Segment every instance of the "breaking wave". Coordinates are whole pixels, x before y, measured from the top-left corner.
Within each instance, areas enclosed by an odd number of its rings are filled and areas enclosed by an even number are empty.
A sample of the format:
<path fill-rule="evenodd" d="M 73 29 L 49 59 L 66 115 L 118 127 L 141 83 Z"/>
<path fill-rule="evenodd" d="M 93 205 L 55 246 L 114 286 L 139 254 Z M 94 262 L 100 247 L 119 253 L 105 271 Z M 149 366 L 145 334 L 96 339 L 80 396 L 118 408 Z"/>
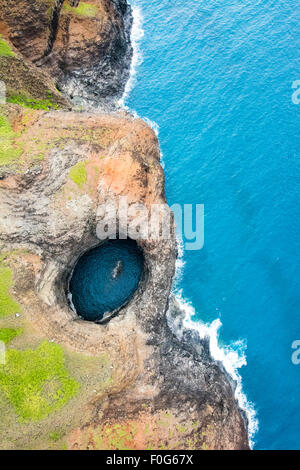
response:
<path fill-rule="evenodd" d="M 118 104 L 122 107 L 126 108 L 125 104 L 126 100 L 134 86 L 136 81 L 137 67 L 142 63 L 143 59 L 140 47 L 140 42 L 144 35 L 143 24 L 143 19 L 141 9 L 133 3 L 132 8 L 132 13 L 133 21 L 131 33 L 131 41 L 133 52 L 131 63 L 129 80 L 127 81 L 123 95 Z"/>
<path fill-rule="evenodd" d="M 240 368 L 247 365 L 246 353 L 247 345 L 245 340 L 239 340 L 227 346 L 220 346 L 219 338 L 222 323 L 219 318 L 208 324 L 201 322 L 198 318 L 196 322 L 192 319 L 196 316 L 196 312 L 192 304 L 184 298 L 183 292 L 179 285 L 183 272 L 185 264 L 184 259 L 184 248 L 183 244 L 180 240 L 178 243 L 178 256 L 176 264 L 176 273 L 173 286 L 173 293 L 180 308 L 184 314 L 183 327 L 187 329 L 192 329 L 198 332 L 200 339 L 208 339 L 211 357 L 216 361 L 221 363 L 227 373 L 235 383 L 235 388 L 234 395 L 237 402 L 247 419 L 249 442 L 252 449 L 254 445 L 254 437 L 258 430 L 258 421 L 255 409 L 253 403 L 249 402 L 246 395 L 243 391 L 242 382 L 242 378 L 239 372 Z M 174 332 L 176 335 L 176 328 Z"/>

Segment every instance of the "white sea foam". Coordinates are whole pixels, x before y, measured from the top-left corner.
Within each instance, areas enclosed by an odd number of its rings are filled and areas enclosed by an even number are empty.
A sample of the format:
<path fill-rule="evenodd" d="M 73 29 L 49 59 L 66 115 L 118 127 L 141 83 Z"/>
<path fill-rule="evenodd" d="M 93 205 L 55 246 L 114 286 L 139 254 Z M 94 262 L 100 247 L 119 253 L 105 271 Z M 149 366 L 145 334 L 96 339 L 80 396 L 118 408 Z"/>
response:
<path fill-rule="evenodd" d="M 158 138 L 159 132 L 159 126 L 155 121 L 151 121 L 149 118 L 146 117 L 142 118 L 151 128 L 152 128 Z"/>
<path fill-rule="evenodd" d="M 184 244 L 182 238 L 179 238 L 179 236 L 177 233 L 177 249 L 178 253 L 177 257 L 176 262 L 175 276 L 173 282 L 173 292 L 177 292 L 177 287 L 182 278 L 184 268 L 185 264 L 184 257 Z"/>
<path fill-rule="evenodd" d="M 242 378 L 239 372 L 240 367 L 247 365 L 246 354 L 247 345 L 245 340 L 239 340 L 227 346 L 220 346 L 219 337 L 222 323 L 219 318 L 215 320 L 210 324 L 206 324 L 198 320 L 193 322 L 193 317 L 195 317 L 196 312 L 192 304 L 184 298 L 182 290 L 177 287 L 182 275 L 185 264 L 183 260 L 184 254 L 184 248 L 181 242 L 178 245 L 178 259 L 176 265 L 176 270 L 175 281 L 173 287 L 173 293 L 181 309 L 185 314 L 183 323 L 183 327 L 189 329 L 193 329 L 197 331 L 201 339 L 208 338 L 210 353 L 214 360 L 221 362 L 224 368 L 236 385 L 235 390 L 235 397 L 241 410 L 245 413 L 248 421 L 248 431 L 250 446 L 253 447 L 255 435 L 258 430 L 258 421 L 254 405 L 248 401 L 247 397 L 243 391 L 242 382 Z"/>
<path fill-rule="evenodd" d="M 158 139 L 159 135 L 159 126 L 155 121 L 151 121 L 150 119 L 146 117 L 142 117 L 141 119 L 145 121 L 148 125 L 148 126 L 152 128 L 152 129 L 155 133 Z M 163 157 L 163 153 L 161 149 L 160 150 L 160 163 L 163 169 L 165 169 L 165 163 Z"/>
<path fill-rule="evenodd" d="M 183 242 L 178 242 L 178 257 L 176 263 L 176 273 L 173 285 L 173 292 L 180 307 L 185 313 L 184 324 L 183 326 L 189 329 L 195 329 L 198 333 L 201 339 L 208 337 L 211 356 L 215 360 L 221 362 L 224 368 L 236 385 L 235 392 L 235 396 L 240 408 L 246 415 L 248 422 L 248 427 L 249 441 L 252 448 L 254 444 L 254 438 L 258 428 L 258 422 L 254 405 L 248 401 L 247 397 L 243 391 L 242 384 L 242 378 L 239 373 L 239 369 L 247 364 L 246 355 L 246 350 L 247 346 L 245 340 L 239 340 L 228 346 L 220 346 L 219 341 L 220 330 L 222 326 L 221 319 L 216 319 L 210 324 L 206 324 L 198 320 L 197 322 L 192 320 L 196 313 L 194 308 L 191 303 L 184 298 L 182 291 L 178 287 L 180 281 L 182 277 L 183 271 L 185 265 L 184 256 L 184 247 Z M 133 4 L 133 23 L 131 40 L 133 48 L 133 55 L 129 80 L 127 82 L 123 96 L 119 103 L 123 108 L 128 109 L 125 104 L 128 97 L 136 82 L 137 67 L 142 63 L 143 59 L 142 53 L 140 49 L 140 41 L 144 35 L 142 14 L 140 8 Z M 146 118 L 142 118 L 154 131 L 158 137 L 159 131 L 159 127 L 157 123 Z M 135 111 L 129 110 L 135 117 L 139 117 Z M 162 165 L 164 168 L 164 161 Z"/>
<path fill-rule="evenodd" d="M 133 50 L 133 54 L 131 63 L 129 80 L 127 81 L 123 95 L 118 104 L 122 107 L 126 108 L 125 102 L 134 86 L 135 87 L 137 70 L 138 66 L 142 63 L 143 59 L 142 53 L 140 47 L 140 42 L 144 35 L 143 24 L 143 19 L 141 9 L 133 3 L 132 7 L 132 11 L 133 21 L 131 35 L 131 42 Z"/>
<path fill-rule="evenodd" d="M 143 61 L 143 57 L 142 52 L 140 46 L 140 42 L 144 35 L 143 24 L 143 18 L 141 10 L 137 5 L 133 3 L 132 6 L 132 10 L 133 22 L 131 34 L 131 40 L 133 51 L 133 53 L 130 70 L 130 75 L 125 87 L 125 89 L 122 97 L 117 104 L 124 109 L 130 112 L 133 117 L 141 119 L 144 121 L 152 128 L 158 138 L 159 130 L 159 125 L 154 121 L 152 121 L 148 118 L 139 116 L 137 112 L 128 108 L 126 101 L 130 94 L 130 91 L 135 87 L 138 67 Z M 160 151 L 161 159 L 161 165 L 164 169 L 163 155 Z"/>

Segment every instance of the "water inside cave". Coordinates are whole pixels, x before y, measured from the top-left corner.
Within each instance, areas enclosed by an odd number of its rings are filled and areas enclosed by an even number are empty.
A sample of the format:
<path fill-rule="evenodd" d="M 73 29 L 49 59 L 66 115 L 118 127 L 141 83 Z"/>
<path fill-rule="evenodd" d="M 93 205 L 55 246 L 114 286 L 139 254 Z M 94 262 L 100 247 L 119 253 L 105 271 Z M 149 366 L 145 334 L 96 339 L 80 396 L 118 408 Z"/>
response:
<path fill-rule="evenodd" d="M 97 322 L 106 318 L 112 312 L 116 311 L 130 300 L 137 289 L 143 272 L 144 260 L 143 254 L 135 241 L 129 239 L 123 240 L 118 239 L 116 240 L 108 240 L 96 247 L 88 251 L 80 257 L 75 267 L 70 280 L 69 289 L 71 303 L 77 314 L 85 320 Z"/>

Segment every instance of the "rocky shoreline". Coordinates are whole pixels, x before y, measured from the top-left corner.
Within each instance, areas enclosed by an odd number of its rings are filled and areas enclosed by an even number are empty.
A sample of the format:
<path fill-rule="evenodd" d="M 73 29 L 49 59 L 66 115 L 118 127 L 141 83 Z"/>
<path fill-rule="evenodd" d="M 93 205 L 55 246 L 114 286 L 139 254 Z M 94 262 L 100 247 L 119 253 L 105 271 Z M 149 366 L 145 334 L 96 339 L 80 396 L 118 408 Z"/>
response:
<path fill-rule="evenodd" d="M 6 283 L 0 286 L 0 332 L 8 329 L 20 332 L 7 343 L 8 363 L 0 373 L 0 387 L 4 392 L 0 399 L 0 411 L 3 419 L 0 425 L 0 448 L 139 449 L 243 449 L 249 448 L 246 421 L 234 398 L 234 386 L 223 370 L 210 356 L 207 342 L 200 340 L 195 331 L 184 330 L 179 341 L 167 321 L 167 311 L 179 323 L 183 313 L 170 294 L 175 271 L 177 252 L 175 232 L 170 239 L 139 241 L 145 260 L 143 279 L 134 297 L 113 319 L 102 325 L 83 321 L 69 308 L 66 289 L 68 278 L 79 256 L 99 242 L 96 233 L 99 205 L 109 206 L 121 196 L 126 196 L 129 204 L 143 203 L 149 210 L 153 204 L 166 204 L 159 146 L 156 135 L 146 123 L 115 107 L 122 94 L 129 76 L 132 48 L 130 43 L 131 9 L 125 0 L 81 0 L 77 6 L 65 1 L 61 11 L 56 40 L 50 54 L 42 58 L 48 42 L 55 0 L 4 0 L 0 8 L 0 33 L 7 52 L 0 56 L 0 77 L 7 85 L 7 103 L 0 108 L 2 153 L 0 159 L 0 271 L 5 274 Z M 51 373 L 39 363 L 37 386 L 33 392 L 24 379 L 20 382 L 12 359 L 18 354 L 38 355 L 40 344 L 44 345 L 43 357 L 50 361 L 54 350 L 61 353 L 61 370 Z M 16 385 L 24 398 L 16 401 L 13 391 Z"/>

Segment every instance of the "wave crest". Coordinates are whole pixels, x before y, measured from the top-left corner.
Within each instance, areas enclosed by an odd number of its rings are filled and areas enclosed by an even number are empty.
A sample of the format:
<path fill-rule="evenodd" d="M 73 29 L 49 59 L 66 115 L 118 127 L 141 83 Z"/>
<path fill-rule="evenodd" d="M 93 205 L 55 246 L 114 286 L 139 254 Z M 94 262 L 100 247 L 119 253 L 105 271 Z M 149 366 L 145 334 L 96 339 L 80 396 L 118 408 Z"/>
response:
<path fill-rule="evenodd" d="M 130 69 L 130 75 L 125 87 L 123 95 L 119 102 L 118 101 L 119 106 L 126 108 L 125 103 L 128 97 L 136 82 L 136 78 L 137 70 L 138 66 L 142 63 L 143 59 L 142 53 L 140 47 L 140 42 L 144 35 L 143 24 L 143 19 L 141 9 L 133 3 L 132 8 L 132 13 L 133 21 L 131 35 L 131 41 L 133 52 Z"/>
<path fill-rule="evenodd" d="M 208 339 L 211 357 L 216 361 L 222 363 L 225 370 L 235 384 L 234 396 L 240 408 L 247 418 L 249 442 L 251 448 L 253 448 L 255 442 L 254 438 L 258 430 L 258 421 L 255 409 L 254 404 L 248 401 L 247 397 L 243 390 L 242 382 L 242 378 L 239 372 L 240 368 L 247 365 L 246 353 L 247 345 L 246 340 L 238 340 L 227 346 L 220 346 L 219 340 L 222 323 L 220 319 L 215 319 L 212 323 L 207 324 L 199 320 L 195 321 L 193 319 L 196 315 L 195 309 L 191 303 L 184 298 L 182 289 L 177 287 L 181 279 L 185 263 L 183 259 L 184 255 L 184 251 L 183 242 L 178 242 L 178 258 L 176 264 L 176 273 L 172 293 L 175 297 L 180 309 L 184 312 L 184 316 L 182 324 L 183 328 L 196 330 L 199 335 L 199 339 Z M 181 331 L 176 332 L 176 326 L 174 332 L 180 336 Z"/>

